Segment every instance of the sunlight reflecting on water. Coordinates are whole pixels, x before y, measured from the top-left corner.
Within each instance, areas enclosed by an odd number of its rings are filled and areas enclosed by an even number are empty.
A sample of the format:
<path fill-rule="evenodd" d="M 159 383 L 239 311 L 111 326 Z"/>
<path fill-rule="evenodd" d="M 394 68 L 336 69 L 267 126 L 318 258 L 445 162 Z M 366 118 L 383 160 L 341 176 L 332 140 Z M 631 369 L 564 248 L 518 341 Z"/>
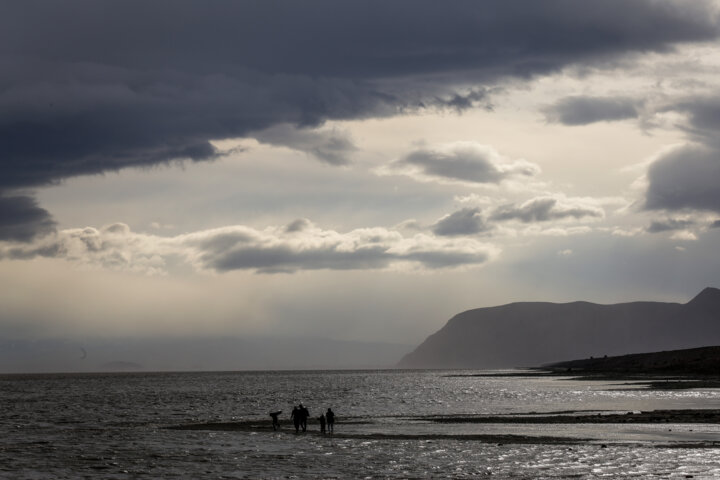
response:
<path fill-rule="evenodd" d="M 681 477 L 710 478 L 720 474 L 720 450 L 713 448 L 682 448 L 683 443 L 720 441 L 719 425 L 567 424 L 443 424 L 427 421 L 428 415 L 468 415 L 589 410 L 601 412 L 691 408 L 720 408 L 720 392 L 713 390 L 681 391 L 654 391 L 633 389 L 617 384 L 531 377 L 449 377 L 445 371 L 352 371 L 326 372 L 177 373 L 108 375 L 6 376 L 0 378 L 0 399 L 5 407 L 0 417 L 4 434 L 0 442 L 0 475 L 9 478 L 71 478 L 96 475 L 115 478 L 226 477 L 233 478 L 396 478 L 419 477 L 475 478 L 492 474 L 497 477 Z M 282 430 L 196 431 L 169 430 L 165 427 L 190 423 L 256 421 L 269 423 L 268 410 L 282 409 Z M 569 439 L 567 444 L 524 443 L 470 439 L 469 435 L 551 436 Z M 309 433 L 295 436 L 288 419 L 291 406 L 302 401 L 311 410 Z M 319 435 L 313 418 L 330 406 L 338 414 L 337 436 Z M 392 439 L 373 438 L 372 435 L 406 435 Z"/>

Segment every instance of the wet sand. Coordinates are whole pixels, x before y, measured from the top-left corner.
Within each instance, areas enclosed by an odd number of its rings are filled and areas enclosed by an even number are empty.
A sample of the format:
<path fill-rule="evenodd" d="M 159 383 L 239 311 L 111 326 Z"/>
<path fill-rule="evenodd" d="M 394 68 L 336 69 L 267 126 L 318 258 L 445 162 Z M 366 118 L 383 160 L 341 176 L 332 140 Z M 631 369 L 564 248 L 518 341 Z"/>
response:
<path fill-rule="evenodd" d="M 572 411 L 540 414 L 532 412 L 524 414 L 501 415 L 463 416 L 445 416 L 423 417 L 424 420 L 439 423 L 487 423 L 502 424 L 506 423 L 521 424 L 575 424 L 600 423 L 607 424 L 611 423 L 620 424 L 634 423 L 639 424 L 683 423 L 692 424 L 720 424 L 720 409 L 686 409 L 684 410 L 662 410 L 631 412 L 620 412 L 598 413 L 576 412 Z"/>
<path fill-rule="evenodd" d="M 310 430 L 296 434 L 293 428 L 284 428 L 274 431 L 271 426 L 262 424 L 258 422 L 229 422 L 225 423 L 208 423 L 179 425 L 167 427 L 168 429 L 177 430 L 238 431 L 247 431 L 268 432 L 282 434 L 324 436 L 328 438 L 341 439 L 393 440 L 461 440 L 480 441 L 485 443 L 530 444 L 575 444 L 585 442 L 589 439 L 582 439 L 547 436 L 513 435 L 481 434 L 460 435 L 438 434 L 403 434 L 381 433 L 355 434 L 346 432 L 330 434 L 323 434 L 315 430 Z"/>
<path fill-rule="evenodd" d="M 720 388 L 720 377 L 704 375 L 689 375 L 638 373 L 601 372 L 586 372 L 562 370 L 553 370 L 541 368 L 532 368 L 525 371 L 493 373 L 463 374 L 457 374 L 447 375 L 447 377 L 485 377 L 496 378 L 529 377 L 566 378 L 571 380 L 588 381 L 594 381 L 625 382 L 623 386 L 661 391 L 666 390 L 696 389 L 703 388 Z"/>
<path fill-rule="evenodd" d="M 333 434 L 322 434 L 315 428 L 311 427 L 308 431 L 297 434 L 292 426 L 284 426 L 274 432 L 269 420 L 185 424 L 165 427 L 172 430 L 188 430 L 258 432 L 299 435 L 325 436 L 329 438 L 342 439 L 378 440 L 419 440 L 423 441 L 444 440 L 473 441 L 498 444 L 527 444 L 570 445 L 597 444 L 601 447 L 617 443 L 590 438 L 566 436 L 486 433 L 431 433 L 353 432 L 353 426 L 364 425 L 371 423 L 358 419 L 348 419 L 343 425 L 348 428 Z M 714 409 L 658 410 L 642 412 L 608 412 L 598 413 L 586 411 L 569 411 L 563 412 L 514 414 L 510 415 L 442 416 L 407 417 L 407 421 L 443 424 L 521 424 L 534 425 L 538 424 L 553 425 L 588 424 L 665 424 L 669 425 L 686 424 L 720 424 L 720 410 Z M 717 441 L 713 440 L 653 442 L 651 446 L 658 447 L 697 448 L 720 448 L 720 437 Z M 627 441 L 618 444 L 627 445 Z"/>

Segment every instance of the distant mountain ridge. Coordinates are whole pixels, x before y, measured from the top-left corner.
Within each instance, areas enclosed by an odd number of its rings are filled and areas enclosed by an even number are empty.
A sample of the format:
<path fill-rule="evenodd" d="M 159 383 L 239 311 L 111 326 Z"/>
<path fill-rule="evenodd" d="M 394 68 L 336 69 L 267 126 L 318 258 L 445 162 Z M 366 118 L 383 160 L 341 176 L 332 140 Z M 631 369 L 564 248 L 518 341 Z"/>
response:
<path fill-rule="evenodd" d="M 498 368 L 524 366 L 534 366 L 576 358 L 692 348 L 711 345 L 720 345 L 720 289 L 708 287 L 687 303 L 637 302 L 603 305 L 580 301 L 567 303 L 531 302 L 512 303 L 507 305 L 469 310 L 455 316 L 442 328 L 427 339 L 398 363 L 400 368 Z"/>

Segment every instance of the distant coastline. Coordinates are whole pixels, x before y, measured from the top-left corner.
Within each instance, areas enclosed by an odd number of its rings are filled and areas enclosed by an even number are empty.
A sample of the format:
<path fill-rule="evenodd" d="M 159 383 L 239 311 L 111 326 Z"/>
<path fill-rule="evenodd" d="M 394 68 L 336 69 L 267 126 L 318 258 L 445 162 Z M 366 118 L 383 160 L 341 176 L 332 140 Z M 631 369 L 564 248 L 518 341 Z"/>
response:
<path fill-rule="evenodd" d="M 720 345 L 695 348 L 657 352 L 632 354 L 610 357 L 579 359 L 543 365 L 538 369 L 554 374 L 578 376 L 589 379 L 610 379 L 635 381 L 635 385 L 641 384 L 656 389 L 720 388 Z"/>

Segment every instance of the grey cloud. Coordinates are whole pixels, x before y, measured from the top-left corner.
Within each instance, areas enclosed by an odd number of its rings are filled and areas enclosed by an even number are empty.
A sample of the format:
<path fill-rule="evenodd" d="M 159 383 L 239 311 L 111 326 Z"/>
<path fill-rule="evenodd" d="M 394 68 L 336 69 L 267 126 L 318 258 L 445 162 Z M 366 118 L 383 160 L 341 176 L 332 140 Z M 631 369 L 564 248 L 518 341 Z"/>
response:
<path fill-rule="evenodd" d="M 720 191 L 717 187 L 720 183 L 720 140 L 716 134 L 720 129 L 720 102 L 716 97 L 698 96 L 685 99 L 666 106 L 662 111 L 673 111 L 687 114 L 687 123 L 681 126 L 689 136 L 690 143 L 665 152 L 654 162 L 650 166 L 647 173 L 648 187 L 646 193 L 645 208 L 649 210 L 707 210 L 720 212 Z"/>
<path fill-rule="evenodd" d="M 650 233 L 657 233 L 669 231 L 682 230 L 695 225 L 695 221 L 690 220 L 672 219 L 668 219 L 663 221 L 652 221 L 650 225 L 646 230 Z"/>
<path fill-rule="evenodd" d="M 710 224 L 710 228 L 720 228 L 720 219 L 718 220 L 716 220 Z"/>
<path fill-rule="evenodd" d="M 0 260 L 8 259 L 11 260 L 29 260 L 37 257 L 56 258 L 62 258 L 66 253 L 61 244 L 57 243 L 50 243 L 52 244 L 35 246 L 30 248 L 17 246 L 4 250 L 0 249 Z"/>
<path fill-rule="evenodd" d="M 116 223 L 112 224 L 102 227 L 101 231 L 113 234 L 123 235 L 127 235 L 131 232 L 130 228 L 126 223 Z"/>
<path fill-rule="evenodd" d="M 606 97 L 574 96 L 564 98 L 545 109 L 545 114 L 548 121 L 572 126 L 585 125 L 597 122 L 622 120 L 638 117 L 638 101 L 623 97 Z"/>
<path fill-rule="evenodd" d="M 689 123 L 685 128 L 692 138 L 700 143 L 715 146 L 713 147 L 720 150 L 720 141 L 717 137 L 717 131 L 720 130 L 720 102 L 716 96 L 702 96 L 686 99 L 683 101 L 668 105 L 664 110 L 672 110 L 688 114 Z"/>
<path fill-rule="evenodd" d="M 250 244 L 255 240 L 256 236 L 246 229 L 240 230 L 234 229 L 229 231 L 225 231 L 203 238 L 199 243 L 201 249 L 209 251 L 224 251 L 241 244 Z"/>
<path fill-rule="evenodd" d="M 663 155 L 650 166 L 647 173 L 648 185 L 646 196 L 645 208 L 649 210 L 674 210 L 693 209 L 720 212 L 720 150 L 710 145 L 689 144 L 669 151 Z"/>
<path fill-rule="evenodd" d="M 253 247 L 236 248 L 226 252 L 209 252 L 200 257 L 206 267 L 218 271 L 243 270 L 254 270 L 260 273 L 292 273 L 299 270 L 317 270 L 322 269 L 341 270 L 384 269 L 396 262 L 416 262 L 427 268 L 434 269 L 483 264 L 488 261 L 490 256 L 488 252 L 472 252 L 433 250 L 402 253 L 393 253 L 385 246 L 369 246 L 350 251 L 341 251 L 334 249 L 313 249 L 295 250 L 287 246 L 263 248 Z"/>
<path fill-rule="evenodd" d="M 378 269 L 387 267 L 394 256 L 386 254 L 386 248 L 379 246 L 368 247 L 350 251 L 340 251 L 330 248 L 305 249 L 301 251 L 295 250 L 287 246 L 273 246 L 269 247 L 247 246 L 219 252 L 207 252 L 200 257 L 205 267 L 220 271 L 241 270 L 251 269 L 263 273 L 293 272 L 297 270 L 308 270 L 327 269 L 338 270 L 361 269 Z"/>
<path fill-rule="evenodd" d="M 401 162 L 407 164 L 420 167 L 427 175 L 480 183 L 498 183 L 502 178 L 502 174 L 489 159 L 473 152 L 456 152 L 449 156 L 426 150 L 418 150 L 406 156 Z"/>
<path fill-rule="evenodd" d="M 421 148 L 413 151 L 392 163 L 384 173 L 399 173 L 408 175 L 419 179 L 428 178 L 485 184 L 496 184 L 512 177 L 531 177 L 539 172 L 537 165 L 521 160 L 510 162 L 505 159 L 491 147 L 471 142 L 460 142 L 452 144 Z"/>
<path fill-rule="evenodd" d="M 317 130 L 299 129 L 287 124 L 281 124 L 262 131 L 252 133 L 253 137 L 263 143 L 283 146 L 306 153 L 329 165 L 347 165 L 350 161 L 349 155 L 358 149 L 346 133 L 335 130 Z"/>
<path fill-rule="evenodd" d="M 492 105 L 489 99 L 489 89 L 485 88 L 472 90 L 464 95 L 457 92 L 445 97 L 437 96 L 427 103 L 437 108 L 454 110 L 459 113 L 472 108 L 479 104 L 486 110 L 492 110 Z M 421 106 L 425 106 L 423 103 Z"/>
<path fill-rule="evenodd" d="M 38 206 L 34 198 L 26 196 L 3 196 L 0 191 L 0 240 L 29 241 L 38 236 L 49 234 L 55 230 L 55 223 L 48 212 Z"/>
<path fill-rule="evenodd" d="M 447 215 L 436 222 L 432 229 L 434 234 L 442 236 L 469 235 L 477 234 L 489 230 L 489 226 L 487 225 L 480 209 L 478 208 L 464 208 L 460 210 Z"/>
<path fill-rule="evenodd" d="M 489 218 L 496 221 L 519 220 L 525 223 L 539 222 L 569 218 L 579 219 L 585 217 L 603 218 L 604 212 L 600 207 L 577 205 L 563 205 L 555 198 L 547 197 L 533 199 L 519 206 L 512 204 L 501 206 L 495 209 Z"/>
<path fill-rule="evenodd" d="M 312 225 L 310 221 L 306 219 L 297 219 L 286 226 L 285 231 L 286 233 L 300 232 L 308 228 Z"/>
<path fill-rule="evenodd" d="M 426 252 L 413 252 L 406 255 L 401 259 L 416 261 L 420 263 L 426 268 L 435 269 L 448 268 L 461 266 L 476 265 L 483 264 L 491 258 L 488 252 L 465 252 L 459 251 L 455 252 L 431 251 Z"/>

